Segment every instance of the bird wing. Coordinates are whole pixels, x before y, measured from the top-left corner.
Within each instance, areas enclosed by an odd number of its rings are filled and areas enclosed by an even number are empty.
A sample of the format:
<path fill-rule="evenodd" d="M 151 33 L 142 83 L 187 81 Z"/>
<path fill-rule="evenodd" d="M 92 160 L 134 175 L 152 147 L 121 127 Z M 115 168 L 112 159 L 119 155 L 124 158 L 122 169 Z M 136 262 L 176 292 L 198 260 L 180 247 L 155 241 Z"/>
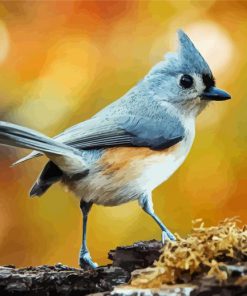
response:
<path fill-rule="evenodd" d="M 167 148 L 181 141 L 184 137 L 185 131 L 183 126 L 178 118 L 167 113 L 165 117 L 158 119 L 144 117 L 129 115 L 106 118 L 102 120 L 99 116 L 93 118 L 66 130 L 61 134 L 55 137 L 56 140 L 63 143 L 79 149 L 86 149 L 103 148 L 115 146 L 125 146 L 148 147 L 152 149 L 162 149 Z"/>
<path fill-rule="evenodd" d="M 164 149 L 174 145 L 182 140 L 186 134 L 183 126 L 179 119 L 175 116 L 168 113 L 161 118 L 151 118 L 131 115 L 113 116 L 107 118 L 95 117 L 66 129 L 64 132 L 54 137 L 56 141 L 63 143 L 78 149 L 95 149 L 120 146 L 148 147 L 152 149 Z M 33 151 L 32 153 L 14 163 L 14 165 L 41 155 L 39 152 Z"/>

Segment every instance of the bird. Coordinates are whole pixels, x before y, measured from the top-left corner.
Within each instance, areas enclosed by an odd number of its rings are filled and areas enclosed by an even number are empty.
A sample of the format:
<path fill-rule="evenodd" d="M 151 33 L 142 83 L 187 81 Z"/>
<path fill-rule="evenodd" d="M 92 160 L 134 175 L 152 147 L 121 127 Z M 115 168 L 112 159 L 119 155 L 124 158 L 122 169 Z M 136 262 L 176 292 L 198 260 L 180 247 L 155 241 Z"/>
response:
<path fill-rule="evenodd" d="M 0 144 L 29 149 L 33 151 L 13 165 L 41 156 L 47 156 L 48 160 L 30 191 L 30 197 L 43 195 L 52 185 L 58 182 L 63 184 L 79 198 L 82 215 L 82 241 L 79 256 L 79 264 L 81 268 L 88 269 L 99 266 L 92 259 L 87 244 L 87 226 L 89 214 L 93 205 L 116 206 L 136 200 L 140 206 L 160 227 L 162 235 L 162 241 L 176 239 L 172 233 L 155 213 L 152 200 L 152 191 L 171 176 L 181 165 L 187 157 L 195 137 L 195 122 L 197 117 L 211 101 L 222 101 L 232 98 L 227 92 L 216 87 L 215 79 L 209 66 L 192 41 L 184 31 L 180 29 L 177 33 L 178 39 L 178 49 L 165 55 L 163 59 L 151 68 L 147 75 L 124 95 L 98 112 L 92 117 L 65 130 L 56 136 L 51 138 L 35 130 L 5 121 L 0 121 Z"/>

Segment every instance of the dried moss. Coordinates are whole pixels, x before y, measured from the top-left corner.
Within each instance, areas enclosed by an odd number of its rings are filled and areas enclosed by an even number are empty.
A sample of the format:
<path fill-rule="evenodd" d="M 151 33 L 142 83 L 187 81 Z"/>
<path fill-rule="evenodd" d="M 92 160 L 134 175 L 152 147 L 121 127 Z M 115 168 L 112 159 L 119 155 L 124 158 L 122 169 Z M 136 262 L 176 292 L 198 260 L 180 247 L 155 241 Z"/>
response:
<path fill-rule="evenodd" d="M 228 276 L 227 272 L 226 263 L 233 263 L 247 261 L 247 226 L 239 226 L 240 222 L 235 218 L 228 218 L 218 224 L 218 226 L 210 227 L 205 227 L 201 219 L 195 220 L 193 224 L 192 232 L 187 237 L 182 238 L 177 235 L 177 241 L 170 241 L 166 243 L 163 249 L 159 260 L 155 262 L 153 266 L 142 270 L 137 270 L 132 274 L 131 285 L 136 287 L 143 288 L 159 287 L 163 284 L 172 284 L 184 282 L 189 282 L 196 278 L 206 276 L 213 276 L 222 281 L 226 280 Z"/>

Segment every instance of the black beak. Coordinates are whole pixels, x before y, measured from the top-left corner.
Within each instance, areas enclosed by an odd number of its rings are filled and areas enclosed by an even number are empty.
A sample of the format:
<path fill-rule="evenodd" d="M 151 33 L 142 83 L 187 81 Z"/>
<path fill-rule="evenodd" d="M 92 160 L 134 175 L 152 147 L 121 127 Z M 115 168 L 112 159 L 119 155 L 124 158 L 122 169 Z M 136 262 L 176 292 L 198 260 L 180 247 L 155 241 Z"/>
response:
<path fill-rule="evenodd" d="M 215 87 L 211 87 L 207 90 L 209 91 L 204 91 L 201 96 L 201 99 L 204 100 L 210 100 L 221 101 L 230 99 L 231 97 L 228 93 L 222 90 Z"/>

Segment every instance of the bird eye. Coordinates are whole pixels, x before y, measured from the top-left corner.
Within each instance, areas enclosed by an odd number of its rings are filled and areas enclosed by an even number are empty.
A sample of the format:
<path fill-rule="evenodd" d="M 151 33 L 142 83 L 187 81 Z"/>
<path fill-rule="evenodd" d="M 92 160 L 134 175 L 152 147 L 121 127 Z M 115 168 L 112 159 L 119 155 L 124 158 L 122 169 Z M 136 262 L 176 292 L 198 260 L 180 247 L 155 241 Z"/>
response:
<path fill-rule="evenodd" d="M 182 76 L 180 80 L 180 85 L 184 88 L 190 88 L 193 84 L 193 78 L 189 75 L 186 74 L 182 75 Z"/>

